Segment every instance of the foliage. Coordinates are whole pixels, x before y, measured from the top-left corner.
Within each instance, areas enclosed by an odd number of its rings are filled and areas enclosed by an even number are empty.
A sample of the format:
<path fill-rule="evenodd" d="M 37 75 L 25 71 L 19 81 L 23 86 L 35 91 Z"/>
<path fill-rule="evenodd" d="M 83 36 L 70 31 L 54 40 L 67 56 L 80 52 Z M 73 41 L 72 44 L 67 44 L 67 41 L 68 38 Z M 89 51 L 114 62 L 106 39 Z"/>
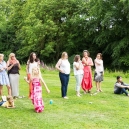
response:
<path fill-rule="evenodd" d="M 15 52 L 18 59 L 22 62 L 26 62 L 27 59 L 30 53 L 33 51 L 37 53 L 38 57 L 46 63 L 55 63 L 59 59 L 62 52 L 67 51 L 70 57 L 74 57 L 72 56 L 78 54 L 82 55 L 82 51 L 85 49 L 89 50 L 93 59 L 94 59 L 97 53 L 100 52 L 103 54 L 104 63 L 105 67 L 112 69 L 121 69 L 126 70 L 129 65 L 128 59 L 129 51 L 129 44 L 128 40 L 129 30 L 126 28 L 129 28 L 129 4 L 128 0 L 65 0 L 17 0 L 0 0 L 0 21 L 1 19 L 0 28 L 0 52 L 5 54 L 7 56 L 11 52 Z"/>

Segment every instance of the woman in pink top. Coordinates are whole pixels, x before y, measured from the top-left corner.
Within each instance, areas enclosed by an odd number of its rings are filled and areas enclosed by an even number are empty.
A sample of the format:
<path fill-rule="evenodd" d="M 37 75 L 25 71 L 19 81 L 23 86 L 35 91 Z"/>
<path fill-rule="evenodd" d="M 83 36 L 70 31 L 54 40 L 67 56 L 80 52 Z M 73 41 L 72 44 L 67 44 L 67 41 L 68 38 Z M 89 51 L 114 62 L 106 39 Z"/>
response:
<path fill-rule="evenodd" d="M 93 66 L 93 63 L 92 58 L 89 57 L 90 53 L 89 55 L 89 52 L 86 50 L 83 51 L 83 56 L 82 61 L 84 68 L 84 74 L 81 85 L 83 90 L 84 90 L 85 95 L 87 90 L 88 92 L 89 94 L 92 87 L 92 77 L 91 66 Z"/>

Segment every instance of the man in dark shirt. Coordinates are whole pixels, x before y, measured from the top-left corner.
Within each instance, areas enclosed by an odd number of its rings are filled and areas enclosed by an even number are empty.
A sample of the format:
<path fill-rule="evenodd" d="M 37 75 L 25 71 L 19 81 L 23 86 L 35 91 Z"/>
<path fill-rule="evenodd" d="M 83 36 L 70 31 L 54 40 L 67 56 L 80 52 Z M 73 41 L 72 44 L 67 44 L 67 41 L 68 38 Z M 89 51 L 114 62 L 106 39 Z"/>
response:
<path fill-rule="evenodd" d="M 124 84 L 126 83 L 122 82 L 122 77 L 121 76 L 117 76 L 117 79 L 116 77 L 117 81 L 114 86 L 114 94 L 122 94 L 125 93 L 128 97 L 129 95 L 129 93 L 125 90 L 129 90 L 129 84 Z"/>

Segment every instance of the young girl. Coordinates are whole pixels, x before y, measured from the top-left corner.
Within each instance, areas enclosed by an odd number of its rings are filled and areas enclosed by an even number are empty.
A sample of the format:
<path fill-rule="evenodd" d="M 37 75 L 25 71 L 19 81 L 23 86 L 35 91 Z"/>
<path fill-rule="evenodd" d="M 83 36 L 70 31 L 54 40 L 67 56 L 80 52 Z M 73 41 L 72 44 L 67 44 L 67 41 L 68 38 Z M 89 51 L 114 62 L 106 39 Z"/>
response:
<path fill-rule="evenodd" d="M 100 53 L 98 53 L 95 60 L 94 59 L 95 65 L 95 70 L 94 81 L 96 82 L 96 86 L 97 92 L 102 92 L 101 87 L 101 81 L 103 81 L 104 68 L 103 65 L 102 54 Z"/>
<path fill-rule="evenodd" d="M 13 97 L 11 96 L 7 96 L 7 99 L 6 96 L 2 96 L 2 101 L 0 102 L 0 106 L 7 108 L 15 108 L 14 103 Z"/>
<path fill-rule="evenodd" d="M 31 82 L 32 83 L 32 87 L 31 98 L 32 102 L 34 105 L 35 111 L 38 113 L 43 111 L 44 110 L 44 106 L 42 98 L 42 88 L 40 82 L 41 81 L 44 85 L 48 93 L 50 93 L 50 91 L 42 78 L 38 67 L 34 67 L 33 69 L 32 67 L 32 72 L 29 82 L 26 78 L 25 80 L 29 83 Z"/>
<path fill-rule="evenodd" d="M 79 98 L 81 94 L 80 93 L 80 88 L 83 76 L 83 67 L 82 63 L 80 59 L 80 55 L 76 55 L 74 59 L 73 68 L 76 81 L 76 94 Z"/>

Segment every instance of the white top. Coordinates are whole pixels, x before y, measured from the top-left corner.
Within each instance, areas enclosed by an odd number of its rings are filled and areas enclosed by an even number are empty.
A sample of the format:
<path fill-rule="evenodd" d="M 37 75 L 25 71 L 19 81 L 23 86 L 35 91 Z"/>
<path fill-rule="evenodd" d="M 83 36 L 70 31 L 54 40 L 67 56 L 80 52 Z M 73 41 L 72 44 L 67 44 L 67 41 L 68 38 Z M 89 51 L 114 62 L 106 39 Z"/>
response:
<path fill-rule="evenodd" d="M 68 60 L 69 59 L 64 59 L 64 60 L 60 59 L 59 62 L 61 60 L 60 69 L 66 74 L 70 74 L 70 64 Z"/>
<path fill-rule="evenodd" d="M 80 62 L 74 62 L 73 65 L 74 75 L 84 74 L 83 73 L 83 66 L 81 62 L 81 64 L 78 63 Z M 79 65 L 81 65 L 80 68 L 80 69 L 76 70 L 78 69 L 75 67 L 79 67 Z"/>
<path fill-rule="evenodd" d="M 104 70 L 103 64 L 103 60 L 99 59 L 96 58 L 94 62 L 95 62 L 95 71 L 98 72 L 103 72 Z"/>
<path fill-rule="evenodd" d="M 33 61 L 35 62 L 27 64 L 29 65 L 29 67 L 28 71 L 31 75 L 32 74 L 32 70 L 34 67 L 38 67 L 38 62 Z"/>

